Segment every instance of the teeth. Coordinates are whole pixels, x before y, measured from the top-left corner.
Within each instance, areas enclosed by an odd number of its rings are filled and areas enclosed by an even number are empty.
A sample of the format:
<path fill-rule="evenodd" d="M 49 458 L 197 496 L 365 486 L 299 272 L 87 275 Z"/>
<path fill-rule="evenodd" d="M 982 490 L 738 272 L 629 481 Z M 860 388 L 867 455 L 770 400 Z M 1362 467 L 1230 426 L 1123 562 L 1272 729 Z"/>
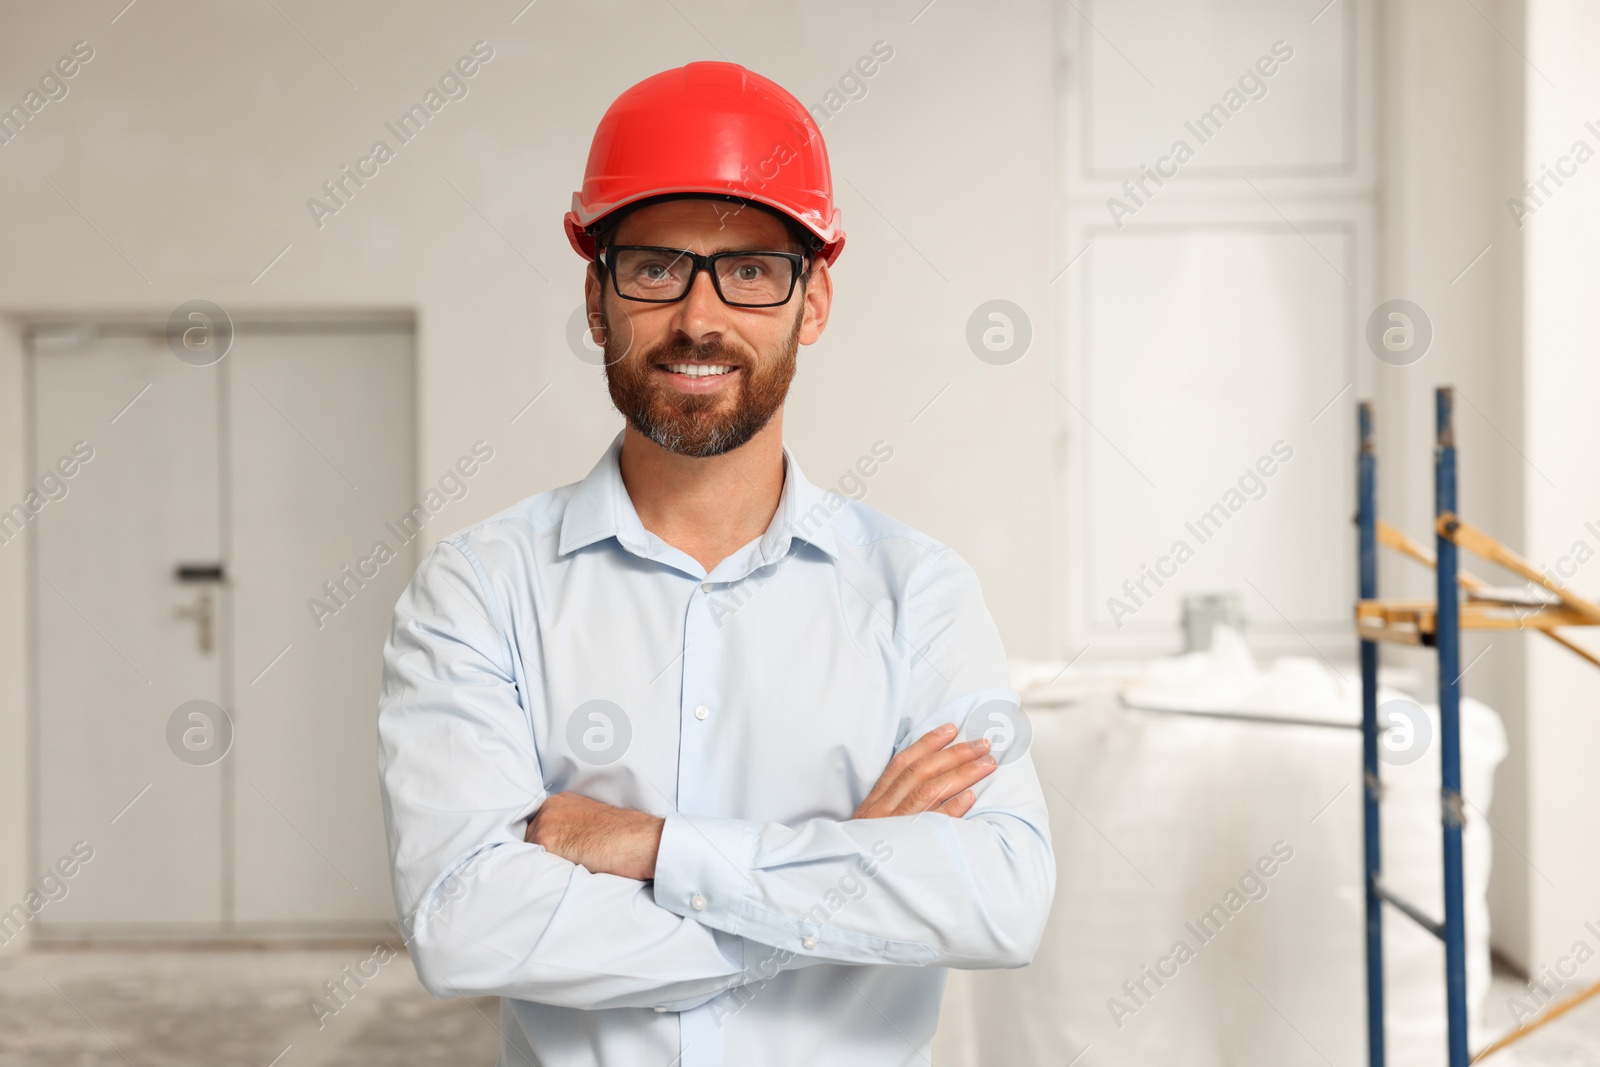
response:
<path fill-rule="evenodd" d="M 734 367 L 727 365 L 681 364 L 668 364 L 667 369 L 672 372 L 694 377 L 723 374 L 731 371 Z"/>

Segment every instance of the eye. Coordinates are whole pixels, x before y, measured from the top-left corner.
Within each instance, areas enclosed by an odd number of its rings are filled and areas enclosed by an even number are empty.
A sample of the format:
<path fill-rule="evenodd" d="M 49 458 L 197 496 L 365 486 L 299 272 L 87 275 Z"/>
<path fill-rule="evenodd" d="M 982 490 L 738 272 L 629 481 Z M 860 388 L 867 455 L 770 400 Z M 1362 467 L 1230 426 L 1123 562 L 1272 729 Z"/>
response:
<path fill-rule="evenodd" d="M 617 274 L 633 284 L 641 286 L 665 286 L 679 283 L 691 264 L 682 257 L 663 253 L 629 249 L 617 259 Z"/>
<path fill-rule="evenodd" d="M 732 258 L 721 261 L 718 272 L 724 281 L 742 285 L 763 283 L 776 276 L 779 264 L 773 261 L 771 257 L 760 255 L 752 255 L 739 258 Z"/>

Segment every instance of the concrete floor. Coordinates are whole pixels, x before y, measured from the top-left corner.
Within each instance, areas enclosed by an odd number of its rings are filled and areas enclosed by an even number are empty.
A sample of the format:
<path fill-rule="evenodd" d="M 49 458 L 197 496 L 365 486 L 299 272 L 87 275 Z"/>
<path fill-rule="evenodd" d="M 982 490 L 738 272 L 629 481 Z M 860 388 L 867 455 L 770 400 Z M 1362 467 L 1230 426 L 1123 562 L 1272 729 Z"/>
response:
<path fill-rule="evenodd" d="M 372 956 L 371 945 L 340 949 L 139 951 L 47 951 L 0 957 L 0 1067 L 366 1067 L 378 1063 L 390 1067 L 493 1067 L 499 1054 L 498 1003 L 493 997 L 436 1002 L 420 987 L 405 955 L 363 969 L 377 972 L 334 1014 L 319 1019 L 307 1004 L 323 985 Z M 1599 997 L 1488 1062 L 1493 1067 L 1600 1067 L 1600 1001 Z M 1508 975 L 1497 975 L 1487 1008 L 1497 1031 L 1512 1028 L 1508 999 L 1522 992 L 1522 982 Z"/>
<path fill-rule="evenodd" d="M 360 969 L 378 973 L 352 994 L 337 1013 L 319 1019 L 307 1004 L 323 985 L 372 956 L 372 945 L 339 950 L 39 952 L 0 958 L 0 1067 L 270 1067 L 346 1067 L 447 1065 L 493 1067 L 499 1054 L 498 999 L 434 1001 L 420 986 L 404 953 Z"/>

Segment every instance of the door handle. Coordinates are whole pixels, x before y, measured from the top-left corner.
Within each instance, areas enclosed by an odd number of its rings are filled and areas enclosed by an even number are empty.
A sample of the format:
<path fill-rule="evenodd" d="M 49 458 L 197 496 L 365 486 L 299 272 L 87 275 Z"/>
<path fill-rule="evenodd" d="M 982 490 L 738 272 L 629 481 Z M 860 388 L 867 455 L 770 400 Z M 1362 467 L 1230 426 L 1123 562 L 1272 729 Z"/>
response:
<path fill-rule="evenodd" d="M 198 625 L 198 648 L 201 653 L 208 654 L 212 651 L 214 642 L 214 616 L 212 592 L 208 587 L 199 590 L 197 603 L 190 607 L 177 607 L 174 614 L 179 618 L 194 619 Z"/>
<path fill-rule="evenodd" d="M 210 563 L 185 563 L 175 566 L 175 577 L 179 582 L 200 584 L 196 603 L 192 606 L 175 608 L 175 615 L 180 618 L 193 619 L 198 626 L 198 649 L 203 654 L 208 654 L 213 650 L 215 618 L 214 601 L 211 586 L 225 581 L 225 570 L 222 562 Z"/>

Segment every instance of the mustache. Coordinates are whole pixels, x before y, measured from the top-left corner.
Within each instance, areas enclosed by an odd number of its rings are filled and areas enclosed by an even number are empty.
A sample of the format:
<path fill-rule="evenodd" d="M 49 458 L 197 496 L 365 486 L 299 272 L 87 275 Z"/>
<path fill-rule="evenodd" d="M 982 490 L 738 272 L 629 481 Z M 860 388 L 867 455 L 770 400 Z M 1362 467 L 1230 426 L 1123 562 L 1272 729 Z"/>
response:
<path fill-rule="evenodd" d="M 719 341 L 703 344 L 695 344 L 682 336 L 662 343 L 645 353 L 643 362 L 648 365 L 677 362 L 706 362 L 729 365 L 741 368 L 747 367 L 750 361 L 741 353 L 726 343 Z"/>

